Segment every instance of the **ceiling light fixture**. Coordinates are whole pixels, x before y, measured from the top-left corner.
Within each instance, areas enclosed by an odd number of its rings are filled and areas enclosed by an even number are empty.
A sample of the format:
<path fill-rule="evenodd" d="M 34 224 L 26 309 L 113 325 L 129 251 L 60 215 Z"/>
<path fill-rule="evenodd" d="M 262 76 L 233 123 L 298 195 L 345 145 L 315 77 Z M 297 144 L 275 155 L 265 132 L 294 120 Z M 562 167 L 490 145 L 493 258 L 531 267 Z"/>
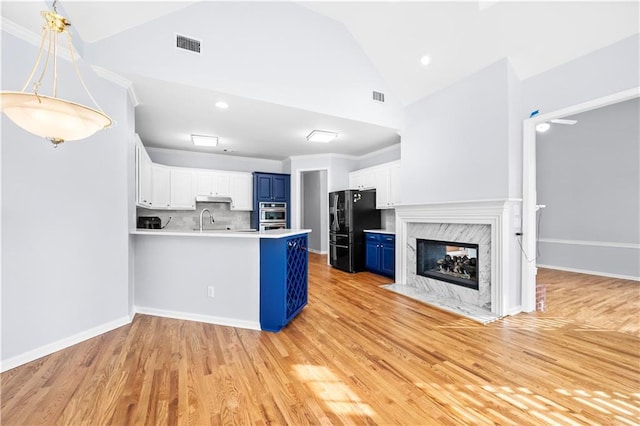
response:
<path fill-rule="evenodd" d="M 431 62 L 431 58 L 427 55 L 425 55 L 421 57 L 420 62 L 422 66 L 428 66 Z"/>
<path fill-rule="evenodd" d="M 218 137 L 214 136 L 196 135 L 191 134 L 191 137 L 193 144 L 199 146 L 215 147 L 218 143 Z"/>
<path fill-rule="evenodd" d="M 82 139 L 92 135 L 99 130 L 110 127 L 113 122 L 99 107 L 87 88 L 77 66 L 72 46 L 71 37 L 67 27 L 71 25 L 67 19 L 57 13 L 56 0 L 53 1 L 53 11 L 41 11 L 42 16 L 45 20 L 38 56 L 29 76 L 21 91 L 0 91 L 0 108 L 14 123 L 29 132 L 47 139 L 56 146 L 62 142 Z M 57 77 L 58 35 L 63 32 L 67 37 L 71 60 L 75 71 L 84 89 L 95 105 L 96 109 L 79 104 L 75 102 L 64 100 L 57 97 Z M 50 62 L 53 62 L 52 71 L 53 90 L 51 96 L 45 96 L 39 92 Z M 44 51 L 45 39 L 48 39 L 46 58 L 39 79 L 33 83 L 33 93 L 24 92 L 37 71 Z"/>
<path fill-rule="evenodd" d="M 318 130 L 314 130 L 305 138 L 310 142 L 314 142 L 327 143 L 331 141 L 336 138 L 338 134 L 334 132 L 322 131 Z"/>
<path fill-rule="evenodd" d="M 548 122 L 544 122 L 536 125 L 535 130 L 536 128 L 536 131 L 543 133 L 549 130 L 550 129 L 550 125 Z"/>
<path fill-rule="evenodd" d="M 223 101 L 218 101 L 220 102 L 216 102 L 215 106 L 220 109 L 228 109 L 229 106 L 228 103 L 227 103 Z"/>

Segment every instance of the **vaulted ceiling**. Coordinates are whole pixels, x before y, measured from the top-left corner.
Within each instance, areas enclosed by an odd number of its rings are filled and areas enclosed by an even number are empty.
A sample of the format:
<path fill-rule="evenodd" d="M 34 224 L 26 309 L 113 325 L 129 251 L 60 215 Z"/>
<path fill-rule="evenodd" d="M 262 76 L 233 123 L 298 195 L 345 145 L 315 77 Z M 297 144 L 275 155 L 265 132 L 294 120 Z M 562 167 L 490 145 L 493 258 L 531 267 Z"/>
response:
<path fill-rule="evenodd" d="M 520 79 L 525 79 L 639 32 L 638 2 L 537 2 L 476 1 L 418 2 L 389 1 L 371 2 L 132 2 L 70 1 L 58 3 L 58 10 L 72 21 L 76 43 L 86 61 L 130 80 L 141 104 L 136 108 L 136 128 L 146 146 L 199 151 L 274 158 L 329 152 L 358 155 L 398 143 L 404 106 L 453 83 L 507 56 Z M 41 2 L 1 2 L 2 17 L 37 33 L 42 25 L 39 11 L 48 7 Z M 307 143 L 304 136 L 313 129 L 337 131 L 341 136 L 331 144 L 315 145 Z M 188 142 L 191 133 L 218 135 L 222 145 L 218 148 L 196 148 Z M 175 49 L 175 34 L 181 34 L 201 41 L 201 55 Z M 385 93 L 385 103 L 372 101 L 372 91 Z M 221 111 L 213 106 L 218 99 L 228 102 L 229 108 Z M 419 60 L 427 54 L 431 62 L 424 67 Z"/>

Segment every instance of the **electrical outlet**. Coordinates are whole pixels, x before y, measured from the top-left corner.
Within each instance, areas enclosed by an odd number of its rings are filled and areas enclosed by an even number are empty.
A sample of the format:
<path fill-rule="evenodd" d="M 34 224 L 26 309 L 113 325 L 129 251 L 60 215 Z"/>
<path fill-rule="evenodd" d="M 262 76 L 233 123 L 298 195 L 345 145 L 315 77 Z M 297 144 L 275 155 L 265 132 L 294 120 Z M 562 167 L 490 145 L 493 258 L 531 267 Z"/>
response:
<path fill-rule="evenodd" d="M 215 296 L 215 291 L 213 286 L 208 286 L 208 297 L 214 298 Z"/>

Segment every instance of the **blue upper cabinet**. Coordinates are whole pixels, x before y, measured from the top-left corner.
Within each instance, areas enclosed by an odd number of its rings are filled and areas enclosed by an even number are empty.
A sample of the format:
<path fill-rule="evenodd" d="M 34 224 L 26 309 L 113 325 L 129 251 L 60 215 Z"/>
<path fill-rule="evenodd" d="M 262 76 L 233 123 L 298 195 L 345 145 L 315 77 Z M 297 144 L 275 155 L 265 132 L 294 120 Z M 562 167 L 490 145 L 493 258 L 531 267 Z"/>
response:
<path fill-rule="evenodd" d="M 272 185 L 271 185 L 273 200 L 276 201 L 289 202 L 290 175 L 274 175 L 272 178 Z"/>
<path fill-rule="evenodd" d="M 259 229 L 260 225 L 260 215 L 259 202 L 275 202 L 286 203 L 287 216 L 286 227 L 290 229 L 290 175 L 284 174 L 254 172 L 254 208 L 251 214 L 251 224 L 252 228 Z"/>
<path fill-rule="evenodd" d="M 270 201 L 285 202 L 289 202 L 290 179 L 290 175 L 264 173 L 254 172 L 254 186 L 256 189 L 256 201 L 259 202 Z"/>

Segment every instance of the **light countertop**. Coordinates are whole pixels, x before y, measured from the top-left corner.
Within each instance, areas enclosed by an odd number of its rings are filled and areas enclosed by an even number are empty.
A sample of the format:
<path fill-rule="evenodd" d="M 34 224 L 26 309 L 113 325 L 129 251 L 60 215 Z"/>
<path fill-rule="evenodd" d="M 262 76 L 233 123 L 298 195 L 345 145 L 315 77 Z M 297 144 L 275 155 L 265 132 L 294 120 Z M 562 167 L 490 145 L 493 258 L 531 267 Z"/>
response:
<path fill-rule="evenodd" d="M 380 229 L 366 229 L 362 232 L 376 233 L 381 234 L 386 234 L 395 235 L 395 233 L 397 232 L 388 230 Z"/>
<path fill-rule="evenodd" d="M 197 230 L 192 231 L 184 230 L 167 230 L 145 229 L 135 229 L 129 233 L 133 235 L 177 236 L 196 237 L 231 238 L 247 238 L 251 239 L 270 238 L 282 238 L 312 232 L 310 229 L 277 229 L 260 231 L 250 230 L 205 230 L 201 231 Z"/>

